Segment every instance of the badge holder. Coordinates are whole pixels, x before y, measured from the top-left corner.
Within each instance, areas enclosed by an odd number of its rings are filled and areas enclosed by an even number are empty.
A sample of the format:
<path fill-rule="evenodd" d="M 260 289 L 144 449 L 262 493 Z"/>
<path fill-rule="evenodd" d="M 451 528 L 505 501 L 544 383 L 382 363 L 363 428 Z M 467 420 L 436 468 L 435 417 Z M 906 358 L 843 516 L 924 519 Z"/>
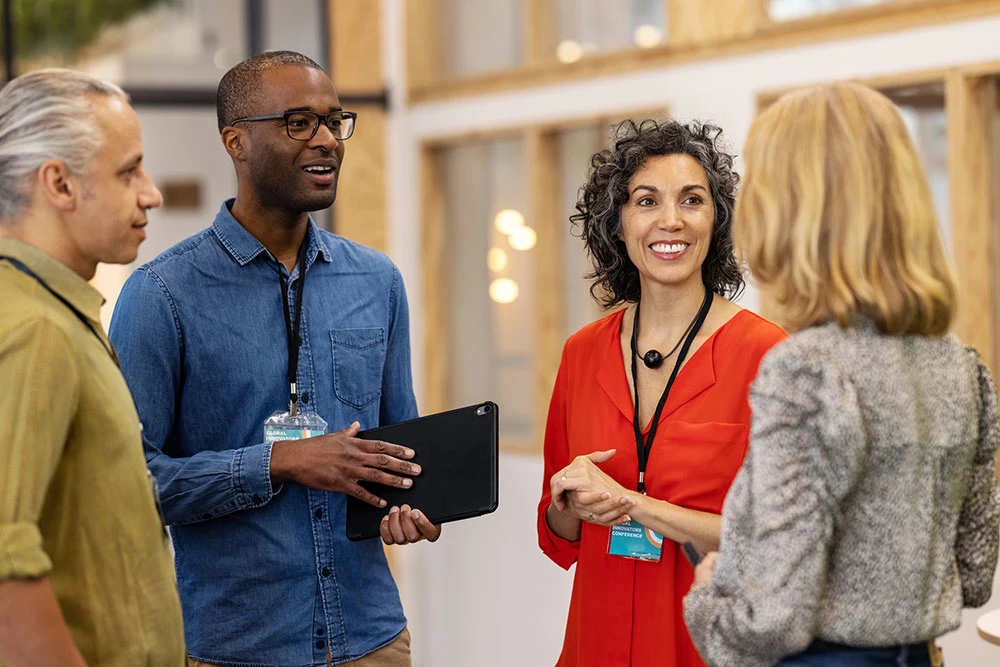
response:
<path fill-rule="evenodd" d="M 264 443 L 271 444 L 278 441 L 297 440 L 323 435 L 327 432 L 327 422 L 314 412 L 299 413 L 296 405 L 292 403 L 290 411 L 277 411 L 266 420 L 264 426 Z"/>
<path fill-rule="evenodd" d="M 648 437 L 644 440 L 641 431 L 638 400 L 634 402 L 633 425 L 638 461 L 638 491 L 645 494 L 644 475 L 661 414 L 673 384 L 694 339 L 704 322 L 712 303 L 714 293 L 706 287 L 705 295 L 699 310 L 678 343 L 683 344 L 675 361 L 673 370 L 665 386 L 651 419 Z M 653 562 L 660 562 L 664 537 L 636 521 L 632 520 L 624 524 L 616 525 L 611 528 L 608 549 L 609 555 Z M 640 357 L 637 344 L 640 306 L 636 303 L 630 343 L 632 380 L 634 396 L 639 397 L 636 361 Z M 645 365 L 651 368 L 659 367 L 664 356 L 652 350 L 643 356 Z M 672 356 L 673 350 L 665 356 Z"/>
<path fill-rule="evenodd" d="M 300 273 L 299 284 L 299 293 L 293 321 L 288 296 L 288 286 L 284 278 L 281 278 L 282 302 L 287 335 L 288 355 L 289 411 L 276 411 L 264 422 L 264 440 L 268 445 L 278 441 L 299 440 L 326 434 L 328 424 L 314 411 L 300 413 L 298 409 L 297 371 L 301 342 L 300 329 L 306 277 L 306 258 L 307 238 L 300 245 L 297 261 Z"/>
<path fill-rule="evenodd" d="M 631 521 L 611 527 L 608 550 L 609 555 L 617 556 L 645 561 L 657 562 L 661 559 L 663 536 L 635 521 Z"/>

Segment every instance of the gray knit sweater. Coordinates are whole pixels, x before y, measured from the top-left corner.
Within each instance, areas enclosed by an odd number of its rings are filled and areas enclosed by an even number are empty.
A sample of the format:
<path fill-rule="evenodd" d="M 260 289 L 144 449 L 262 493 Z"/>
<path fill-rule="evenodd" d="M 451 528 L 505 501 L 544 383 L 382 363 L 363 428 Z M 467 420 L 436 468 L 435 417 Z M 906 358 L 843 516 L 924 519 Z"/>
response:
<path fill-rule="evenodd" d="M 1000 537 L 1000 497 L 993 469 L 998 436 L 997 398 L 991 376 L 975 352 L 954 337 L 884 336 L 867 320 L 851 330 L 828 324 L 800 332 L 773 348 L 764 359 L 751 390 L 752 421 L 749 452 L 724 504 L 720 553 L 712 582 L 693 587 L 683 605 L 688 629 L 704 660 L 714 667 L 764 667 L 806 648 L 813 638 L 857 646 L 885 646 L 930 640 L 959 626 L 962 606 L 982 606 L 990 596 Z"/>

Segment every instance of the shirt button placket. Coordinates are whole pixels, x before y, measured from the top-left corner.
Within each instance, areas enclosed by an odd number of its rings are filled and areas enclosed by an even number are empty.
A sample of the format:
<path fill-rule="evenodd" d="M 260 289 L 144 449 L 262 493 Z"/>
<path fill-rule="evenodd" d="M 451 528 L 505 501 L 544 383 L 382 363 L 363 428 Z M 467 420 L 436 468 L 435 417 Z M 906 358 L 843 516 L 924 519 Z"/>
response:
<path fill-rule="evenodd" d="M 343 624 L 338 612 L 340 606 L 337 576 L 333 560 L 333 540 L 330 509 L 326 493 L 315 489 L 308 490 L 310 516 L 315 544 L 315 557 L 314 566 L 322 593 L 317 599 L 313 625 L 310 639 L 314 652 L 314 659 L 319 662 L 323 662 L 328 652 L 343 653 L 346 649 L 346 644 L 339 629 Z"/>

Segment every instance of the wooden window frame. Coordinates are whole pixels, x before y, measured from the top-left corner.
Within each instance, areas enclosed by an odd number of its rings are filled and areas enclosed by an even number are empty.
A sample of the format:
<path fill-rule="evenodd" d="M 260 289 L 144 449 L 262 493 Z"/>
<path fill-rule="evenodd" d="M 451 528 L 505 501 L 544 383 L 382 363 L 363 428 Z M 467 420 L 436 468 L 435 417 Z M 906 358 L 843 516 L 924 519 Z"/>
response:
<path fill-rule="evenodd" d="M 350 162 L 350 169 L 340 173 L 337 197 L 333 207 L 334 226 L 337 233 L 369 247 L 385 252 L 388 248 L 387 149 L 388 110 L 384 106 L 383 67 L 381 52 L 381 23 L 383 15 L 379 5 L 368 0 L 328 0 L 328 30 L 331 41 L 331 59 L 328 65 L 344 101 L 349 96 L 358 100 L 345 106 L 359 113 L 360 119 L 355 132 L 346 147 Z"/>
<path fill-rule="evenodd" d="M 524 0 L 525 66 L 464 78 L 444 78 L 440 70 L 440 28 L 438 0 L 408 0 L 406 4 L 406 25 L 408 64 L 408 103 L 418 104 L 517 91 L 524 89 L 712 59 L 757 53 L 828 41 L 848 39 L 1000 14 L 1000 0 L 893 0 L 882 4 L 852 8 L 786 21 L 773 21 L 752 10 L 755 4 L 766 0 L 733 0 L 746 7 L 741 26 L 726 33 L 712 32 L 715 28 L 708 28 L 702 37 L 692 43 L 677 43 L 677 38 L 651 49 L 632 49 L 599 54 L 569 64 L 555 63 L 545 56 L 545 31 L 553 19 L 544 9 L 547 0 Z M 667 5 L 676 0 L 663 0 Z"/>

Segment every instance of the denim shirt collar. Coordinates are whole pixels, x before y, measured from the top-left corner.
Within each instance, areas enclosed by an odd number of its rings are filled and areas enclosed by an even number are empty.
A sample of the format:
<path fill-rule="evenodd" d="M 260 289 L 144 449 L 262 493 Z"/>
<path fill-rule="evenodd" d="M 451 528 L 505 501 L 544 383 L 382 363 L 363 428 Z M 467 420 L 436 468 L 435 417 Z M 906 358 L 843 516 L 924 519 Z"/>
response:
<path fill-rule="evenodd" d="M 230 209 L 236 199 L 229 199 L 223 203 L 213 223 L 213 231 L 227 251 L 241 266 L 245 266 L 262 254 L 271 255 L 264 245 L 244 227 L 232 214 Z M 327 263 L 332 262 L 332 253 L 325 241 L 318 232 L 314 221 L 310 215 L 308 221 L 306 266 L 311 265 L 319 255 Z"/>

